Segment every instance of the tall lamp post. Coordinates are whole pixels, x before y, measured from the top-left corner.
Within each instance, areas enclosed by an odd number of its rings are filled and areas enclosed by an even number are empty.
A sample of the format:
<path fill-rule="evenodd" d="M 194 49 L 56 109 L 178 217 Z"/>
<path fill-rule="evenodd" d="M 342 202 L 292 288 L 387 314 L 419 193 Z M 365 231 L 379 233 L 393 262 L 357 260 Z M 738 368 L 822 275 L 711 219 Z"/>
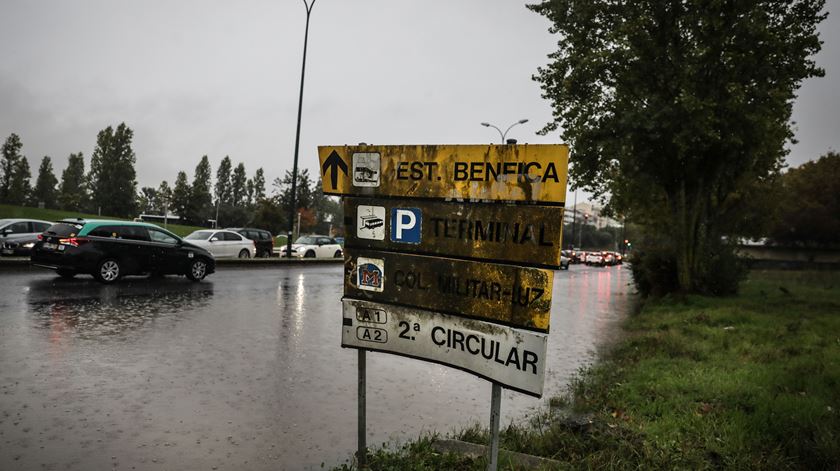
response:
<path fill-rule="evenodd" d="M 502 133 L 501 129 L 491 123 L 485 122 L 479 123 L 485 127 L 491 127 L 497 130 L 501 137 L 501 144 L 506 144 L 506 135 L 509 130 L 513 127 L 519 124 L 523 124 L 529 121 L 526 119 L 522 119 L 512 124 Z"/>
<path fill-rule="evenodd" d="M 314 5 L 315 0 L 308 4 L 307 0 L 303 0 L 306 10 L 306 20 L 304 46 L 303 53 L 299 100 L 299 105 L 297 119 L 297 123 L 292 180 L 291 197 L 292 197 L 289 215 L 289 227 L 287 237 L 287 257 L 291 258 L 292 235 L 294 231 L 296 208 L 296 186 L 298 163 L 300 133 L 305 71 L 306 57 L 308 38 L 308 30 L 311 11 Z"/>

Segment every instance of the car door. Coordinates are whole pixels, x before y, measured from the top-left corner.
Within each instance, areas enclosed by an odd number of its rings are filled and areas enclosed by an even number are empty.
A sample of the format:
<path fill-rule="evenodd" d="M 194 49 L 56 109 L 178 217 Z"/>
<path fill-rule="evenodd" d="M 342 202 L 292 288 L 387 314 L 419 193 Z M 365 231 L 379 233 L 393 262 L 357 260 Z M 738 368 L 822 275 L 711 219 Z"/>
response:
<path fill-rule="evenodd" d="M 179 248 L 178 239 L 165 231 L 154 228 L 148 228 L 148 232 L 152 249 L 152 272 L 163 274 L 179 274 L 184 272 L 187 261 L 181 254 Z"/>
<path fill-rule="evenodd" d="M 323 237 L 318 237 L 317 240 L 316 256 L 320 258 L 328 258 L 333 256 L 333 247 L 330 246 L 331 238 Z"/>
<path fill-rule="evenodd" d="M 226 247 L 228 250 L 229 256 L 233 258 L 238 257 L 240 251 L 245 247 L 246 249 L 245 240 L 242 236 L 234 232 L 226 231 L 223 233 L 225 240 Z M 250 256 L 250 249 L 249 254 Z"/>

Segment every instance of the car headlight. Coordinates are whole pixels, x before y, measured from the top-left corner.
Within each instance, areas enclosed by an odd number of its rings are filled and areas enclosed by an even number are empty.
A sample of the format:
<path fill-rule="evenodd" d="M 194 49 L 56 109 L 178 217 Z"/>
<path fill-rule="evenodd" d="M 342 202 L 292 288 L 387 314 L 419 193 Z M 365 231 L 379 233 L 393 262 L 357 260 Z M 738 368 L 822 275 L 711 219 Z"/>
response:
<path fill-rule="evenodd" d="M 22 245 L 23 248 L 32 248 L 35 244 L 34 242 L 30 242 Z"/>

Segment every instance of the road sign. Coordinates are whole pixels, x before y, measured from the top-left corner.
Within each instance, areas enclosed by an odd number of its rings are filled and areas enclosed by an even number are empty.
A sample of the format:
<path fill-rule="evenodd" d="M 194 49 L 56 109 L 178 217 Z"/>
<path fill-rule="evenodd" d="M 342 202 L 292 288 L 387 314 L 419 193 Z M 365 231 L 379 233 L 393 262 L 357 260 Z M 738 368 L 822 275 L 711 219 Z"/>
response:
<path fill-rule="evenodd" d="M 345 252 L 345 295 L 359 299 L 399 304 L 491 321 L 515 327 L 548 333 L 554 271 L 503 264 L 494 264 L 455 259 L 347 248 Z"/>
<path fill-rule="evenodd" d="M 499 326 L 492 323 L 462 318 L 431 311 L 345 298 L 343 302 L 343 317 L 342 346 L 382 351 L 453 366 L 470 372 L 532 396 L 541 397 L 543 389 L 547 342 L 547 334 Z"/>
<path fill-rule="evenodd" d="M 481 200 L 535 202 L 551 205 L 563 205 L 565 201 L 569 150 L 567 145 L 428 145 L 406 146 L 319 146 L 324 193 L 333 195 L 423 198 L 458 200 Z"/>
<path fill-rule="evenodd" d="M 344 204 L 346 246 L 431 255 L 467 258 L 489 262 L 519 263 L 556 269 L 560 266 L 563 208 L 554 206 L 499 204 L 472 204 L 423 200 L 381 198 L 374 202 L 369 198 L 345 197 Z"/>

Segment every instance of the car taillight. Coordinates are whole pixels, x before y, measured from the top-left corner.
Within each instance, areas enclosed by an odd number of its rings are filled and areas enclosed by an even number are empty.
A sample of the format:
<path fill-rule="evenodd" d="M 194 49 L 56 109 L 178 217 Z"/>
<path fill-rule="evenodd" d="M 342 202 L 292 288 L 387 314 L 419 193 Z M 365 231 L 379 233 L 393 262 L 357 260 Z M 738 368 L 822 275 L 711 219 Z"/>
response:
<path fill-rule="evenodd" d="M 38 234 L 37 237 L 38 240 L 41 241 L 43 240 L 43 236 L 42 234 Z"/>
<path fill-rule="evenodd" d="M 77 247 L 87 242 L 88 240 L 84 238 L 76 237 L 72 237 L 70 238 L 66 238 L 58 240 L 60 244 L 65 245 L 69 245 L 75 247 Z"/>

